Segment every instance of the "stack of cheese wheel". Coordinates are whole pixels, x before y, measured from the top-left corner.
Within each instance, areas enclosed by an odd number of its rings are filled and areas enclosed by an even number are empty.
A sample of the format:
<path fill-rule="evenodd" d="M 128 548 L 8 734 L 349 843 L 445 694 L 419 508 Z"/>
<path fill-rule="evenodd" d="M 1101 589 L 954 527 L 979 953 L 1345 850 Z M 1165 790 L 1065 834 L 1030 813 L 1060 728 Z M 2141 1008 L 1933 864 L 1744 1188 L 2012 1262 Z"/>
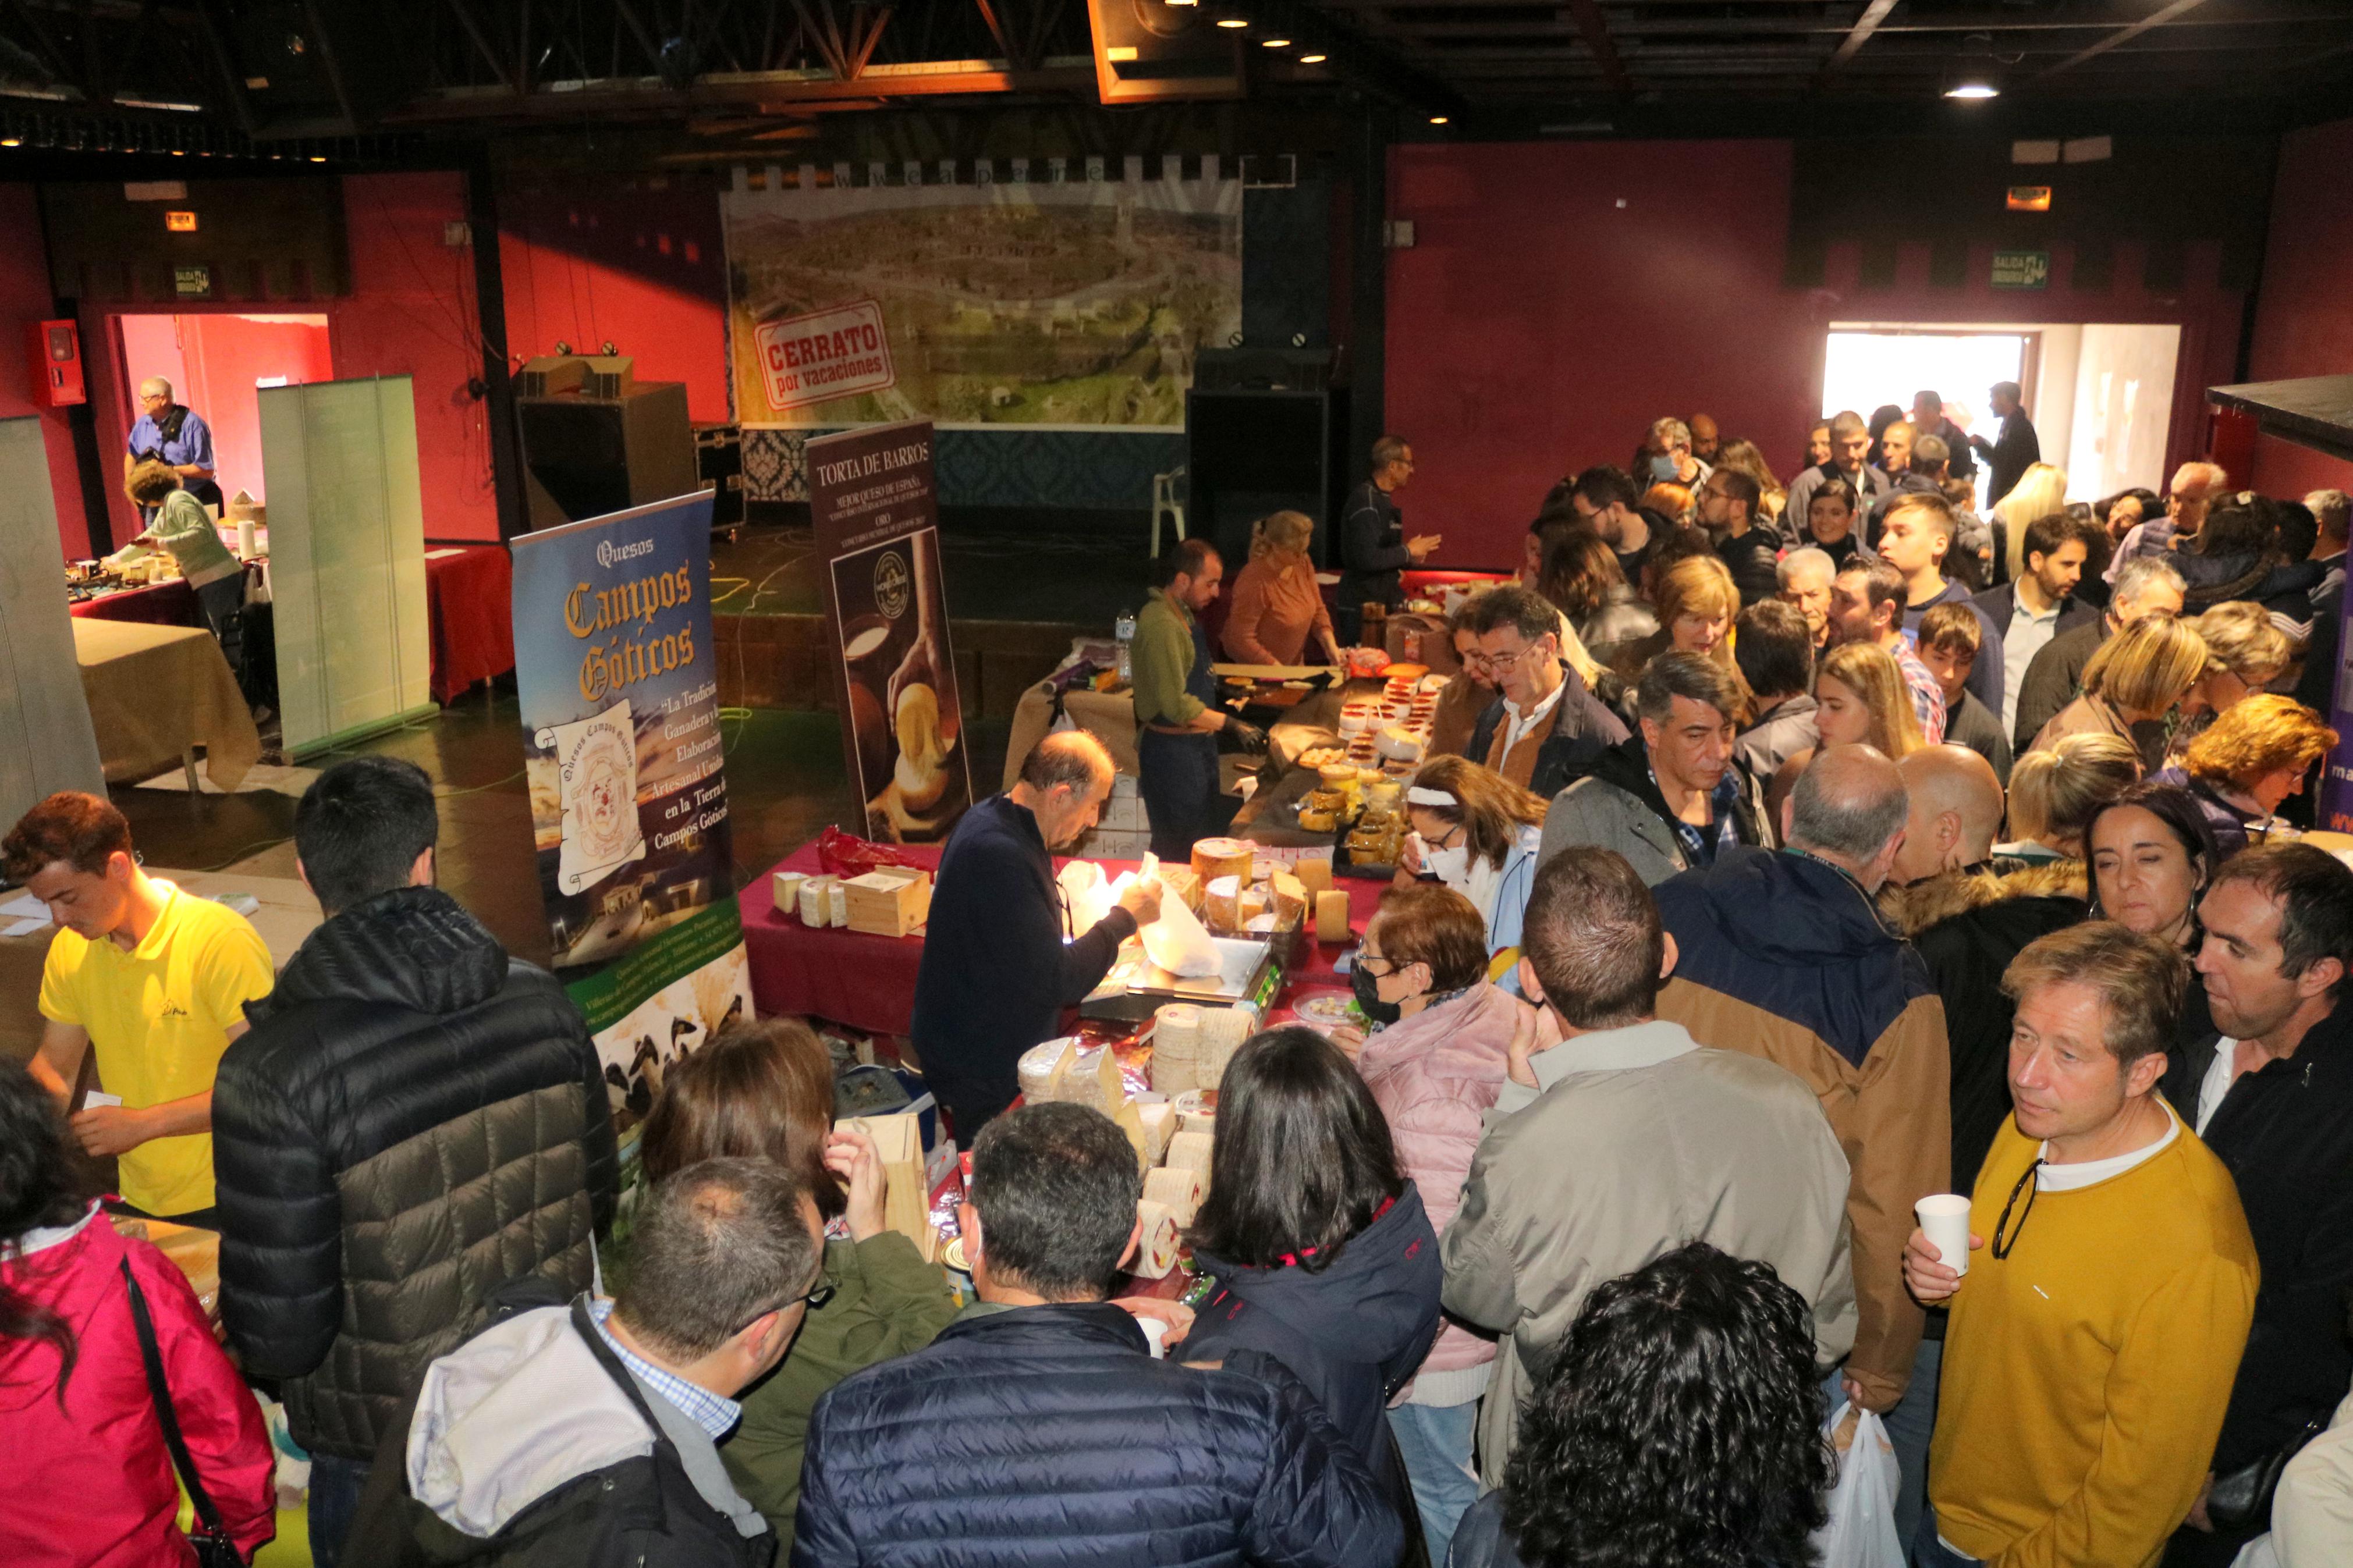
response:
<path fill-rule="evenodd" d="M 1147 1169 L 1158 1165 L 1165 1157 L 1168 1142 L 1181 1127 L 1181 1119 L 1175 1104 L 1156 1090 L 1144 1096 L 1139 1096 L 1132 1102 L 1144 1134 L 1143 1163 Z"/>
<path fill-rule="evenodd" d="M 1192 847 L 1189 866 L 1205 886 L 1221 878 L 1234 878 L 1240 885 L 1250 882 L 1253 858 L 1253 846 L 1248 841 L 1227 837 L 1199 839 Z"/>
<path fill-rule="evenodd" d="M 1176 1098 L 1174 1108 L 1179 1131 L 1214 1132 L 1217 1090 L 1191 1090 Z"/>
<path fill-rule="evenodd" d="M 1143 1196 L 1145 1201 L 1164 1205 L 1176 1216 L 1180 1226 L 1192 1225 L 1206 1189 L 1205 1173 L 1187 1167 L 1170 1165 L 1146 1172 Z"/>
<path fill-rule="evenodd" d="M 1151 1077 L 1153 1089 L 1164 1094 L 1175 1095 L 1198 1088 L 1200 1026 L 1204 1008 L 1189 1004 L 1168 1004 L 1159 1008 L 1155 1016 Z"/>
<path fill-rule="evenodd" d="M 1255 1027 L 1255 1016 L 1247 1007 L 1204 1008 L 1198 1034 L 1198 1052 L 1196 1066 L 1196 1087 L 1213 1089 L 1219 1086 L 1231 1058 L 1250 1037 Z"/>
<path fill-rule="evenodd" d="M 1171 1170 L 1189 1170 L 1198 1173 L 1205 1192 L 1210 1180 L 1213 1147 L 1213 1134 L 1207 1131 L 1182 1131 L 1171 1140 L 1168 1149 L 1167 1168 Z"/>
<path fill-rule="evenodd" d="M 1139 1278 L 1164 1279 L 1175 1266 L 1177 1255 L 1181 1223 L 1167 1205 L 1146 1197 L 1138 1203 L 1139 1237 L 1131 1271 Z"/>

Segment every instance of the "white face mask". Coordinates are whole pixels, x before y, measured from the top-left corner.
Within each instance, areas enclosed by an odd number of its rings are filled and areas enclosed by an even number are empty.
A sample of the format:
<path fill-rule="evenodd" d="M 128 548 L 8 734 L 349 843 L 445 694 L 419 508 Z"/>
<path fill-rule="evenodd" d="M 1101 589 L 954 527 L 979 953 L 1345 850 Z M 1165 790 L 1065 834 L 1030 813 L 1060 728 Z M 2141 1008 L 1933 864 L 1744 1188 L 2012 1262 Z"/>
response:
<path fill-rule="evenodd" d="M 1460 889 L 1468 885 L 1468 847 L 1457 846 L 1447 848 L 1432 848 L 1419 834 L 1409 834 L 1417 848 L 1420 863 L 1425 872 L 1437 877 L 1444 885 Z"/>

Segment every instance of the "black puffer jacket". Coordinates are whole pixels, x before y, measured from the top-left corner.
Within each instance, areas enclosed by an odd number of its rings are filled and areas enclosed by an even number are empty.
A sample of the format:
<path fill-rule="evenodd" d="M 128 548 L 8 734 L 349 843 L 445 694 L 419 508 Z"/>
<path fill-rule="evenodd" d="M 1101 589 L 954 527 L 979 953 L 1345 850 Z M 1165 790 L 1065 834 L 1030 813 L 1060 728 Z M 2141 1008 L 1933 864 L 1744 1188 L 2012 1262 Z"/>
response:
<path fill-rule="evenodd" d="M 1152 1358 L 1133 1317 L 1106 1302 L 1011 1308 L 962 1317 L 924 1350 L 855 1373 L 819 1399 L 811 1420 L 791 1563 L 797 1568 L 887 1563 L 907 1568 L 1235 1568 L 1250 1563 L 1300 1568 L 1391 1568 L 1403 1544 L 1402 1522 L 1345 1440 L 1288 1370 L 1255 1350 L 1234 1350 L 1221 1370 L 1199 1370 Z"/>
<path fill-rule="evenodd" d="M 309 1450 L 366 1460 L 426 1365 L 479 1327 L 484 1299 L 506 1282 L 536 1273 L 576 1292 L 592 1280 L 592 1234 L 609 1227 L 617 1188 L 616 1144 L 598 1061 L 582 1016 L 551 974 L 509 957 L 487 930 L 438 889 L 406 889 L 373 898 L 329 920 L 304 942 L 221 1061 L 213 1106 L 224 1325 L 248 1374 L 280 1379 L 294 1438 Z"/>

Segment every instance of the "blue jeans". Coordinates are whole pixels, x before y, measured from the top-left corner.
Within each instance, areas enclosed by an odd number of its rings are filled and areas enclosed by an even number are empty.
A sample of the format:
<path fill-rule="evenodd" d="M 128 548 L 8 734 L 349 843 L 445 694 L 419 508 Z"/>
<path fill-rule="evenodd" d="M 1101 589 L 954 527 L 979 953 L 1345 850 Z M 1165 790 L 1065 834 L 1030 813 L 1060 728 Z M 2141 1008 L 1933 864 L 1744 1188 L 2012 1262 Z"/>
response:
<path fill-rule="evenodd" d="M 311 1562 L 315 1568 L 335 1568 L 353 1521 L 369 1467 L 361 1461 L 332 1456 L 314 1454 L 309 1487 L 307 1514 Z"/>
<path fill-rule="evenodd" d="M 1225 824 L 1219 822 L 1219 773 L 1216 737 L 1210 733 L 1174 735 L 1144 729 L 1137 735 L 1139 789 L 1150 819 L 1152 849 L 1162 860 L 1186 862 L 1196 841 L 1221 831 Z"/>
<path fill-rule="evenodd" d="M 1937 1535 L 1934 1509 L 1924 1507 L 1918 1530 L 1914 1538 L 1911 1552 L 1912 1568 L 1976 1568 L 1981 1560 L 1968 1557 L 1946 1546 Z"/>
<path fill-rule="evenodd" d="M 1943 1341 L 1924 1339 L 1920 1343 L 1905 1394 L 1883 1419 L 1900 1469 L 1895 1513 L 1899 1540 L 1911 1540 L 1926 1508 L 1925 1486 L 1928 1452 L 1937 1408 L 1937 1395 Z"/>
<path fill-rule="evenodd" d="M 1445 1564 L 1451 1538 L 1461 1517 L 1480 1498 L 1480 1483 L 1472 1465 L 1479 1400 L 1446 1407 L 1407 1404 L 1390 1408 L 1388 1414 L 1407 1471 L 1432 1564 Z"/>

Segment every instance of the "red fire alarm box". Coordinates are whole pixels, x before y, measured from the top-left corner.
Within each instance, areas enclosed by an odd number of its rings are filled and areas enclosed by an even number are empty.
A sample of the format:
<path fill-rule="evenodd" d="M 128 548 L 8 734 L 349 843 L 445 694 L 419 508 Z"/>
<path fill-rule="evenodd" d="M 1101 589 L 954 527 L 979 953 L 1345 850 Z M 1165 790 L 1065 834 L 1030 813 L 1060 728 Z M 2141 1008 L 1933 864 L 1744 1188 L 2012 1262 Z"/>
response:
<path fill-rule="evenodd" d="M 40 406 L 59 407 L 87 403 L 84 373 L 77 323 L 69 319 L 28 322 L 26 327 L 29 380 L 35 403 Z"/>

